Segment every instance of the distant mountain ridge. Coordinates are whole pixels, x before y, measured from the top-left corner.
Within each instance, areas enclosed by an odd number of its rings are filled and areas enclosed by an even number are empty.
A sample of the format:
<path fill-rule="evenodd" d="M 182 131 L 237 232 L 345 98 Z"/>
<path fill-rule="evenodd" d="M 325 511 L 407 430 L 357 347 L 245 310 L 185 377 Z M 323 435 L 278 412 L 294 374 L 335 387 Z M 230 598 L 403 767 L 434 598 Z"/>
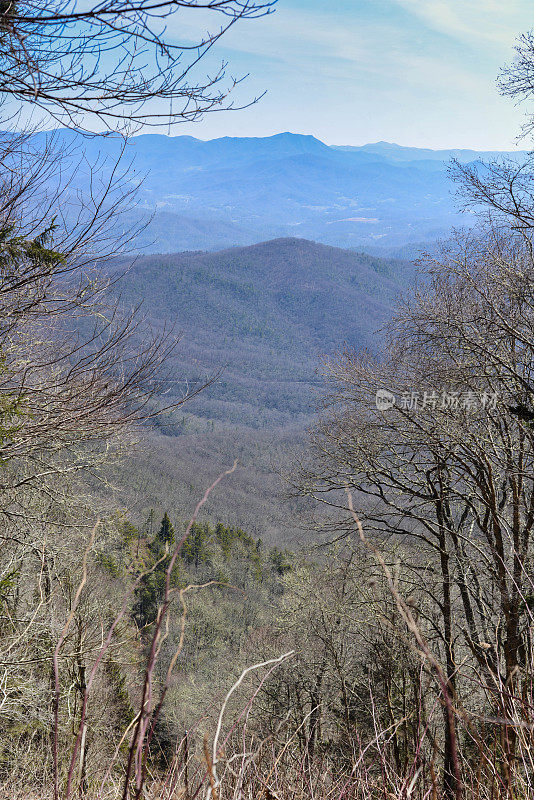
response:
<path fill-rule="evenodd" d="M 451 156 L 466 162 L 499 155 L 521 158 L 521 153 L 480 153 L 464 150 L 436 151 L 404 147 L 383 142 L 356 147 L 327 145 L 312 136 L 285 133 L 263 138 L 222 138 L 204 141 L 188 136 L 171 137 L 159 134 L 144 134 L 133 137 L 126 148 L 125 163 L 133 162 L 125 176 L 126 186 L 138 186 L 137 207 L 131 210 L 128 221 L 154 218 L 136 242 L 139 249 L 146 252 L 219 249 L 223 247 L 245 245 L 270 239 L 296 236 L 335 246 L 386 254 L 415 252 L 420 243 L 427 243 L 446 236 L 452 227 L 471 224 L 472 216 L 459 212 L 454 187 L 446 171 Z M 104 184 L 122 148 L 122 140 L 115 136 L 84 138 L 75 131 L 59 130 L 55 135 L 61 146 L 72 153 L 73 189 L 88 190 L 90 176 L 85 162 L 77 162 L 85 150 L 87 164 L 97 164 L 96 176 Z M 45 134 L 37 134 L 36 141 L 43 141 Z"/>
<path fill-rule="evenodd" d="M 516 150 L 512 151 L 479 151 L 471 149 L 435 149 L 404 146 L 384 141 L 357 146 L 335 146 L 335 149 L 346 151 L 355 151 L 371 153 L 398 162 L 403 162 L 427 160 L 446 163 L 453 159 L 457 160 L 461 163 L 468 163 L 479 160 L 487 160 L 501 157 L 520 158 L 526 155 L 527 151 Z"/>

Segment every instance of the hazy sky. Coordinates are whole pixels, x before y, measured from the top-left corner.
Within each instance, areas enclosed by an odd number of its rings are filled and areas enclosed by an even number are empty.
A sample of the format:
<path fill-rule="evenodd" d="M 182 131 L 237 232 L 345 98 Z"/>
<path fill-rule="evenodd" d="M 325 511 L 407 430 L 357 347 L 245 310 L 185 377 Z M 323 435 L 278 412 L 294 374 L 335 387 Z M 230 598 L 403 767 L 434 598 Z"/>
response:
<path fill-rule="evenodd" d="M 201 122 L 177 127 L 173 133 L 188 133 L 204 139 L 220 136 L 262 136 L 285 131 L 313 134 L 329 144 L 356 144 L 384 140 L 409 145 L 433 147 L 469 147 L 477 149 L 508 149 L 514 146 L 522 118 L 522 110 L 498 94 L 495 81 L 501 66 L 512 59 L 515 37 L 534 25 L 533 0 L 306 0 L 279 0 L 276 13 L 266 18 L 243 22 L 234 28 L 220 44 L 216 55 L 229 58 L 232 74 L 251 73 L 238 95 L 241 99 L 267 89 L 268 93 L 257 106 L 240 112 L 210 115 Z M 170 29 L 182 38 L 193 37 L 193 28 L 176 18 Z"/>

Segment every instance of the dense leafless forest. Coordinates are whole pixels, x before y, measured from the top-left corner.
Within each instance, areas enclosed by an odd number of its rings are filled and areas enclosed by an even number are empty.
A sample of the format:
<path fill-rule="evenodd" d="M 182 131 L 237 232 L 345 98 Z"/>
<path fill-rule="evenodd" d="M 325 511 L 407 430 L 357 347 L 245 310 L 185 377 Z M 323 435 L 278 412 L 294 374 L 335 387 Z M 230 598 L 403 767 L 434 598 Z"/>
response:
<path fill-rule="evenodd" d="M 207 78 L 201 62 L 230 27 L 258 23 L 274 11 L 274 3 L 231 0 L 113 0 L 99 5 L 38 1 L 0 3 L 0 796 L 14 800 L 116 799 L 367 800 L 531 798 L 534 776 L 534 193 L 532 163 L 529 156 L 450 164 L 458 192 L 477 223 L 422 253 L 416 265 L 289 238 L 219 252 L 133 257 L 146 222 L 134 210 L 139 188 L 127 159 L 128 138 L 146 126 L 173 124 L 241 105 L 232 99 L 241 78 L 230 78 L 226 65 Z M 533 129 L 534 34 L 525 32 L 500 79 L 501 93 L 525 104 L 527 148 Z M 72 129 L 92 143 L 102 129 L 121 143 L 113 165 L 90 161 L 49 128 Z M 193 44 L 167 37 L 166 23 L 176 14 L 201 15 L 212 27 Z M 88 179 L 82 190 L 70 165 L 78 156 Z"/>

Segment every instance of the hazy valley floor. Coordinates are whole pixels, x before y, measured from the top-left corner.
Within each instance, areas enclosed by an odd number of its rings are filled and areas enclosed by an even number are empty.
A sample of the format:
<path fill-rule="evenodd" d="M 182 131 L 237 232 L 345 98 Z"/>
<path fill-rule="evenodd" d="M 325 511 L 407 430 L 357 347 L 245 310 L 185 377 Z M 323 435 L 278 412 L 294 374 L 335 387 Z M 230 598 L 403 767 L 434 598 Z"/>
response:
<path fill-rule="evenodd" d="M 180 436 L 168 436 L 155 432 L 145 434 L 128 459 L 126 465 L 122 465 L 112 479 L 116 488 L 113 501 L 119 506 L 128 507 L 133 518 L 142 522 L 153 508 L 159 520 L 166 510 L 173 519 L 187 520 L 207 487 L 237 460 L 237 469 L 210 496 L 199 519 L 214 523 L 218 521 L 241 527 L 256 538 L 260 538 L 268 545 L 281 545 L 294 548 L 311 537 L 308 502 L 289 497 L 291 488 L 284 478 L 284 473 L 290 471 L 303 447 L 304 431 L 263 431 L 229 428 L 216 432 L 184 434 Z"/>

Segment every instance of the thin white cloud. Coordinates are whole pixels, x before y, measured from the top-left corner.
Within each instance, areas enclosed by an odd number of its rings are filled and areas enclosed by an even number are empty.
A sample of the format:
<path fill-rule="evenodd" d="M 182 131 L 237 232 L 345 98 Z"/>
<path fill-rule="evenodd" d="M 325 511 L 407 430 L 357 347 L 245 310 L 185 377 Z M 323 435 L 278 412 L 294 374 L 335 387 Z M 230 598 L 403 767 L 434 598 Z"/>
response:
<path fill-rule="evenodd" d="M 223 38 L 201 70 L 212 68 L 226 55 L 233 75 L 251 71 L 251 80 L 244 85 L 244 93 L 269 91 L 267 99 L 242 115 L 206 120 L 203 137 L 225 133 L 256 135 L 290 129 L 311 132 L 326 140 L 362 141 L 383 138 L 433 146 L 509 147 L 520 123 L 520 112 L 499 97 L 494 83 L 501 65 L 511 58 L 511 46 L 517 34 L 528 27 L 527 0 L 472 0 L 383 0 L 375 5 L 373 0 L 354 2 L 352 8 L 342 13 L 335 3 L 303 7 L 302 0 L 280 0 L 278 11 L 267 18 L 238 24 Z M 197 42 L 198 35 L 217 24 L 217 15 L 194 13 L 169 18 L 169 33 L 179 41 Z"/>
<path fill-rule="evenodd" d="M 392 0 L 397 4 L 426 23 L 432 29 L 459 39 L 472 42 L 481 40 L 505 47 L 509 47 L 514 38 L 528 26 L 531 19 L 532 5 L 531 0 Z"/>
<path fill-rule="evenodd" d="M 298 73 L 310 72 L 323 78 L 327 77 L 344 82 L 359 80 L 373 76 L 391 81 L 394 86 L 400 80 L 415 87 L 427 87 L 431 84 L 434 90 L 448 88 L 455 85 L 459 91 L 478 91 L 489 82 L 481 69 L 470 73 L 460 64 L 443 57 L 443 53 L 426 54 L 414 48 L 413 30 L 403 30 L 386 19 L 362 20 L 353 14 L 343 21 L 335 14 L 297 11 L 281 6 L 277 12 L 263 19 L 238 25 L 225 36 L 221 43 L 221 48 L 259 57 L 277 60 Z M 198 19 L 196 26 L 180 24 L 175 34 L 194 42 L 200 31 L 205 32 L 207 27 L 198 25 Z M 400 2 L 418 2 L 418 0 L 394 0 Z"/>

